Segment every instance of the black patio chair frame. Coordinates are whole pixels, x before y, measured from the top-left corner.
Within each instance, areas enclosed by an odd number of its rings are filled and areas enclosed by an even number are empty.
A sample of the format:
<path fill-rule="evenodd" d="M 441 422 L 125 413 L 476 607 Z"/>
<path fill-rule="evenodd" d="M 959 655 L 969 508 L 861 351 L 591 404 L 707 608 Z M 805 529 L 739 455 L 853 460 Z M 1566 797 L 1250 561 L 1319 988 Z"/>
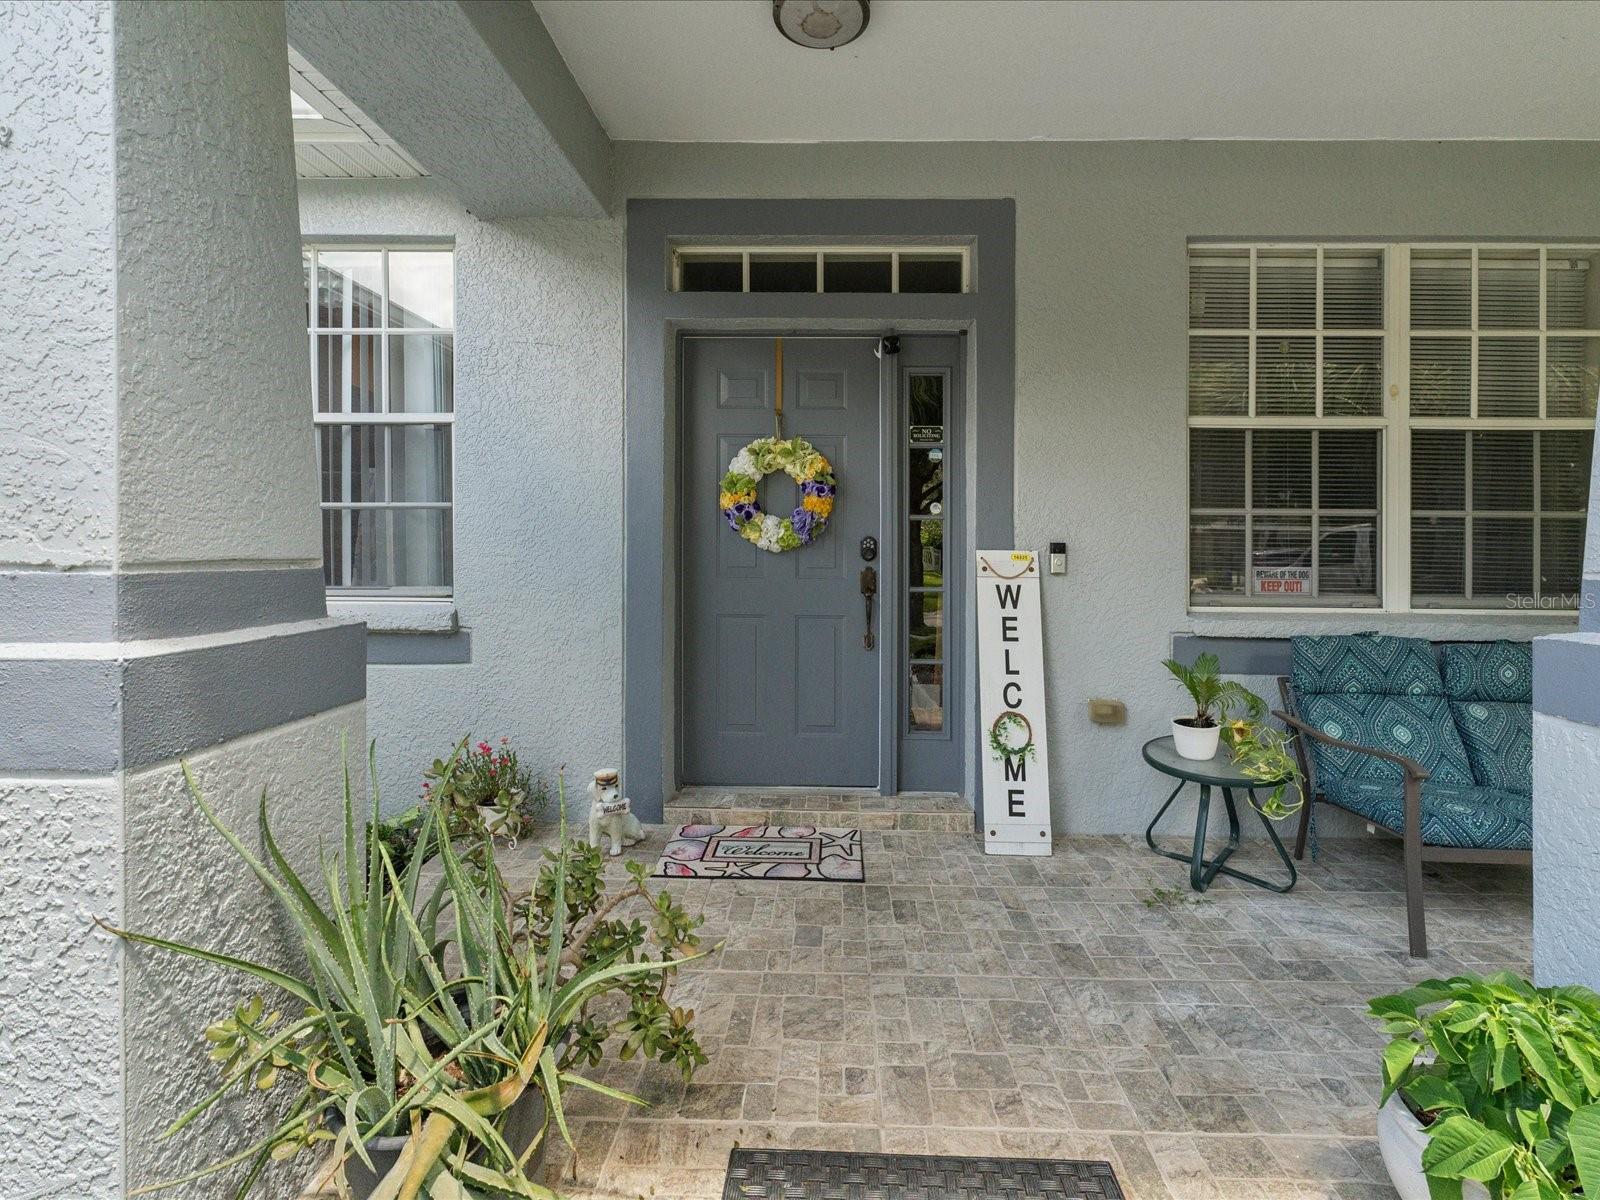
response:
<path fill-rule="evenodd" d="M 1305 739 L 1390 761 L 1400 768 L 1403 778 L 1403 829 L 1391 829 L 1354 810 L 1347 809 L 1367 824 L 1402 840 L 1410 957 L 1428 958 L 1424 905 L 1422 868 L 1423 862 L 1532 865 L 1532 850 L 1482 849 L 1428 845 L 1421 836 L 1421 785 L 1430 775 L 1420 764 L 1404 756 L 1332 737 L 1302 720 L 1290 677 L 1280 675 L 1278 682 L 1284 708 L 1273 713 L 1298 735 L 1294 740 L 1295 754 L 1304 779 L 1305 802 L 1301 815 L 1293 856 L 1303 861 L 1308 839 L 1313 804 L 1319 802 L 1344 809 L 1321 793 Z"/>

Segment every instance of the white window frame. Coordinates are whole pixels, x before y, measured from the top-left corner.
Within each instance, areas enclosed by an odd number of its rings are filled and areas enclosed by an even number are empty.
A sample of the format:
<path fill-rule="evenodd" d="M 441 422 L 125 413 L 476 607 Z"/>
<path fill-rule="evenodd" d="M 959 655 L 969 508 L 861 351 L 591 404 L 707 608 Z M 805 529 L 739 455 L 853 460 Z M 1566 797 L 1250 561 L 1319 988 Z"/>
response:
<path fill-rule="evenodd" d="M 388 252 L 433 251 L 451 253 L 452 289 L 455 281 L 455 247 L 452 242 L 391 240 L 376 241 L 321 239 L 302 241 L 302 252 L 310 255 L 308 289 L 308 359 L 311 376 L 311 402 L 314 427 L 441 425 L 450 426 L 450 500 L 441 501 L 326 502 L 321 497 L 320 445 L 318 449 L 318 488 L 319 512 L 336 511 L 422 509 L 444 510 L 447 514 L 450 539 L 450 586 L 434 588 L 401 586 L 383 587 L 326 586 L 328 596 L 342 600 L 440 601 L 453 599 L 455 577 L 457 457 L 455 429 L 456 404 L 444 412 L 389 413 L 389 343 L 392 336 L 446 334 L 452 338 L 452 395 L 454 390 L 455 323 L 448 327 L 396 327 L 389 324 Z M 381 336 L 379 360 L 384 412 L 321 412 L 317 406 L 317 337 L 350 334 Z M 383 252 L 382 324 L 369 327 L 318 327 L 316 321 L 318 277 L 316 260 L 321 252 Z M 347 530 L 345 542 L 347 556 L 351 540 Z M 350 577 L 348 561 L 344 574 Z"/>
<path fill-rule="evenodd" d="M 1476 431 L 1501 430 L 1597 430 L 1595 417 L 1546 418 L 1548 383 L 1546 348 L 1549 337 L 1597 335 L 1592 330 L 1547 329 L 1548 293 L 1546 263 L 1551 254 L 1595 254 L 1600 245 L 1578 242 L 1441 241 L 1392 243 L 1361 241 L 1190 241 L 1185 249 L 1186 279 L 1189 257 L 1203 251 L 1247 251 L 1250 256 L 1250 322 L 1240 329 L 1186 326 L 1185 349 L 1193 336 L 1255 335 L 1255 259 L 1259 253 L 1317 250 L 1317 379 L 1320 404 L 1323 338 L 1377 332 L 1322 328 L 1322 265 L 1324 253 L 1378 252 L 1384 268 L 1382 417 L 1188 416 L 1187 373 L 1185 385 L 1185 480 L 1192 468 L 1188 431 L 1195 428 L 1380 429 L 1380 536 L 1378 605 L 1270 602 L 1197 605 L 1190 589 L 1190 492 L 1185 487 L 1185 605 L 1191 615 L 1246 613 L 1261 617 L 1313 614 L 1340 616 L 1426 614 L 1441 618 L 1538 616 L 1569 623 L 1573 608 L 1456 605 L 1413 607 L 1411 589 L 1411 432 L 1416 428 Z M 1539 415 L 1535 417 L 1413 417 L 1409 412 L 1411 251 L 1471 251 L 1472 261 L 1471 332 L 1472 408 L 1478 403 L 1476 343 L 1480 335 L 1534 337 L 1539 341 Z M 1479 251 L 1537 251 L 1539 255 L 1539 321 L 1536 327 L 1503 330 L 1478 327 L 1477 264 Z M 1256 337 L 1250 336 L 1247 408 L 1254 410 Z M 1423 328 L 1416 337 L 1437 336 L 1437 331 Z"/>
<path fill-rule="evenodd" d="M 972 291 L 971 246 L 964 244 L 836 244 L 822 245 L 812 244 L 777 244 L 735 245 L 699 244 L 674 246 L 671 254 L 669 288 L 673 292 L 681 292 L 683 260 L 688 258 L 714 256 L 722 258 L 739 257 L 742 274 L 742 293 L 750 293 L 750 265 L 752 256 L 815 257 L 815 292 L 824 293 L 824 265 L 827 257 L 889 256 L 891 268 L 891 289 L 887 294 L 900 294 L 900 256 L 938 255 L 953 258 L 959 257 L 961 273 L 960 294 Z M 726 294 L 740 294 L 729 290 Z"/>

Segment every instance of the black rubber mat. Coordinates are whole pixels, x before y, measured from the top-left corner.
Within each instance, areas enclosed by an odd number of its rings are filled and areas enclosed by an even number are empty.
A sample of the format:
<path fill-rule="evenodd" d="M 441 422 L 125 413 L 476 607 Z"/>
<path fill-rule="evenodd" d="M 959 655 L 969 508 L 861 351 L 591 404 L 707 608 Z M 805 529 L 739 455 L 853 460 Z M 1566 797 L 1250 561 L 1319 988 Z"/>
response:
<path fill-rule="evenodd" d="M 731 1153 L 722 1200 L 1009 1200 L 1038 1197 L 1042 1200 L 1122 1200 L 1123 1194 L 1108 1163 L 1093 1161 L 1052 1161 L 1006 1158 L 931 1156 L 735 1148 Z"/>

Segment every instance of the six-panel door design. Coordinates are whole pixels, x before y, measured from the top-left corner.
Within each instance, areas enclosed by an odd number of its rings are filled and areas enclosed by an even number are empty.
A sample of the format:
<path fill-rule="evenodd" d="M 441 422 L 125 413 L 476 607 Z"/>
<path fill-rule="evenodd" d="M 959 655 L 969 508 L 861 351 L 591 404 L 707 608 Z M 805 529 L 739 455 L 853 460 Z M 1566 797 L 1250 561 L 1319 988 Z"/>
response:
<path fill-rule="evenodd" d="M 880 538 L 879 365 L 872 338 L 785 338 L 783 344 L 783 436 L 805 438 L 831 460 L 840 484 L 831 524 L 813 544 L 778 555 L 759 549 L 728 528 L 718 508 L 718 483 L 732 457 L 751 440 L 773 434 L 777 359 L 773 337 L 685 337 L 682 356 L 682 689 L 680 698 L 684 784 L 874 788 L 878 785 L 881 639 L 866 647 L 867 611 L 861 591 L 861 538 Z M 786 516 L 799 502 L 797 485 L 779 473 L 764 480 L 758 496 L 764 511 Z"/>

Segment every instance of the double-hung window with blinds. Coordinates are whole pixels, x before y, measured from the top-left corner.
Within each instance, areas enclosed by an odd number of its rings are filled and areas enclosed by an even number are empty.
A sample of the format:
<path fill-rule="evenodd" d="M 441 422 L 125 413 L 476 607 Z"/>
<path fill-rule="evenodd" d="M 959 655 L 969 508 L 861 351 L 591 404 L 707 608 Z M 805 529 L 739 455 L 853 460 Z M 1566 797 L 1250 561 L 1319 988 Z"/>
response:
<path fill-rule="evenodd" d="M 308 325 L 320 478 L 325 581 L 330 591 L 393 596 L 449 596 L 452 586 L 454 373 L 453 368 L 453 253 L 446 248 L 313 245 L 304 249 Z"/>
<path fill-rule="evenodd" d="M 1189 571 L 1191 605 L 1502 609 L 1575 607 L 1580 589 L 1590 464 L 1600 372 L 1600 246 L 1332 244 L 1191 245 L 1188 295 Z"/>

